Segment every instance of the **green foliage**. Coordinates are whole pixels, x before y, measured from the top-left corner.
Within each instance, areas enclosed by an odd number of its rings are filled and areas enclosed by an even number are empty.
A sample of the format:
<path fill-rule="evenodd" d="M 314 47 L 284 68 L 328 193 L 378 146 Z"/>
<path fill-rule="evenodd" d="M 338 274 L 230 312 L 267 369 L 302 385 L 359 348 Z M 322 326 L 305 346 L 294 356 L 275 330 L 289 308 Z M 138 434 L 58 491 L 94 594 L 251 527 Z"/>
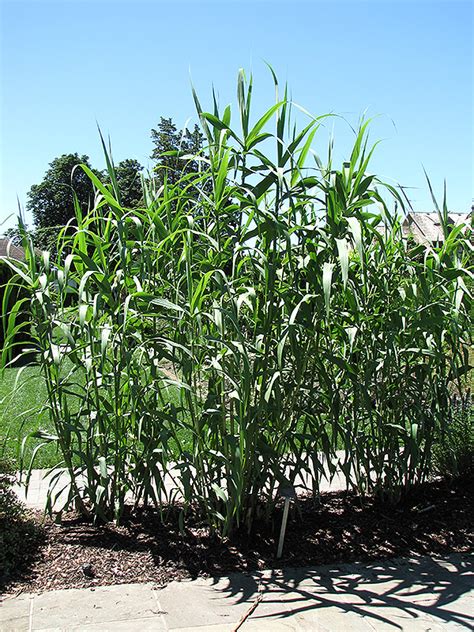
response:
<path fill-rule="evenodd" d="M 397 189 L 367 172 L 373 151 L 367 140 L 368 121 L 360 123 L 347 162 L 337 169 L 330 148 L 326 163 L 312 151 L 314 138 L 325 116 L 310 118 L 300 131 L 293 123 L 287 93 L 256 120 L 251 115 L 252 83 L 240 72 L 238 82 L 238 125 L 232 125 L 231 108 L 204 112 L 196 95 L 196 104 L 207 142 L 199 169 L 182 169 L 166 161 L 179 155 L 163 154 L 167 178 L 146 182 L 143 207 L 130 210 L 122 205 L 110 156 L 107 186 L 85 164 L 82 168 L 97 189 L 96 204 L 88 213 L 76 206 L 77 230 L 61 237 L 67 258 L 33 257 L 33 242 L 25 237 L 30 258 L 16 270 L 30 289 L 31 307 L 54 433 L 37 433 L 44 444 L 54 443 L 71 478 L 66 504 L 98 519 L 121 519 L 127 491 L 158 506 L 182 498 L 185 512 L 195 506 L 204 514 L 210 527 L 226 534 L 242 524 L 250 529 L 255 516 L 272 510 L 280 483 L 304 485 L 317 495 L 322 476 L 333 476 L 339 446 L 344 450 L 340 464 L 349 488 L 395 500 L 430 475 L 433 445 L 443 438 L 451 413 L 453 388 L 459 388 L 469 368 L 471 295 L 465 281 L 472 273 L 471 244 L 463 229 L 447 230 L 441 247 L 409 246 L 403 238 L 399 219 L 391 215 L 386 197 L 403 209 L 403 199 Z M 171 402 L 167 395 L 172 387 L 179 390 L 179 402 Z M 87 378 L 80 384 L 76 376 L 84 370 Z M 59 327 L 63 340 L 54 337 Z M 192 438 L 184 444 L 183 432 Z M 49 509 L 56 490 L 51 489 Z"/>
<path fill-rule="evenodd" d="M 12 464 L 6 460 L 2 459 L 0 462 L 0 521 L 7 519 L 18 519 L 24 517 L 24 511 L 23 507 L 13 491 L 12 486 L 14 481 Z M 0 562 L 0 567 L 2 566 Z"/>
<path fill-rule="evenodd" d="M 94 189 L 91 182 L 82 169 L 75 168 L 81 163 L 90 167 L 88 156 L 75 154 L 64 154 L 56 158 L 51 162 L 41 183 L 32 186 L 28 194 L 27 210 L 32 213 L 36 228 L 43 228 L 57 226 L 63 227 L 71 220 L 75 218 L 74 193 L 81 207 L 86 209 L 94 204 Z"/>
<path fill-rule="evenodd" d="M 32 232 L 32 238 L 34 246 L 38 252 L 43 251 L 48 251 L 55 255 L 57 254 L 57 244 L 60 233 L 64 228 L 64 227 L 60 225 L 58 226 L 49 226 L 42 228 L 38 228 Z"/>
<path fill-rule="evenodd" d="M 456 399 L 453 405 L 449 421 L 446 425 L 444 434 L 435 445 L 433 463 L 435 473 L 441 476 L 454 479 L 474 476 L 474 414 L 470 392 L 463 397 Z"/>
<path fill-rule="evenodd" d="M 38 251 L 48 251 L 56 257 L 58 246 L 58 239 L 69 223 L 75 219 L 76 207 L 86 210 L 93 205 L 95 190 L 89 178 L 82 169 L 76 168 L 81 164 L 88 166 L 96 176 L 102 179 L 105 184 L 110 184 L 108 171 L 101 173 L 91 167 L 88 156 L 80 156 L 76 154 L 65 154 L 53 160 L 41 184 L 32 186 L 28 194 L 27 210 L 32 211 L 35 227 L 28 231 L 34 246 Z M 136 159 L 127 159 L 120 162 L 115 169 L 116 185 L 121 204 L 126 208 L 134 208 L 143 204 L 143 193 L 141 179 L 142 166 Z M 17 227 L 7 230 L 5 236 L 11 238 L 15 244 L 22 245 L 22 231 Z"/>
<path fill-rule="evenodd" d="M 124 208 L 135 208 L 143 205 L 143 193 L 141 181 L 141 174 L 143 167 L 136 159 L 127 159 L 118 163 L 115 169 L 115 175 L 120 195 L 120 201 Z M 106 183 L 109 181 L 107 172 L 104 172 L 102 180 Z"/>
<path fill-rule="evenodd" d="M 56 442 L 49 442 L 36 452 L 37 447 L 43 443 L 41 437 L 45 435 L 53 436 L 55 431 L 49 414 L 48 393 L 48 385 L 39 365 L 35 364 L 18 368 L 6 368 L 0 376 L 0 454 L 10 460 L 16 469 L 28 468 L 34 454 L 34 468 L 53 468 L 59 460 Z M 85 371 L 74 371 L 74 379 L 69 380 L 71 393 L 78 393 L 85 380 Z M 77 395 L 66 395 L 69 409 L 77 413 L 79 403 Z M 170 404 L 179 405 L 179 396 L 176 388 L 170 388 L 168 395 Z M 74 366 L 66 359 L 62 364 L 62 375 L 66 378 Z M 191 442 L 189 433 L 182 433 L 180 438 L 183 445 L 189 447 Z M 22 446 L 25 436 L 27 439 Z"/>
<path fill-rule="evenodd" d="M 57 226 L 47 226 L 42 228 L 30 229 L 25 226 L 25 229 L 28 233 L 37 252 L 44 251 L 49 251 L 55 256 L 57 255 L 58 239 L 61 232 L 65 226 L 59 225 Z M 17 227 L 6 230 L 5 233 L 5 237 L 9 238 L 14 245 L 21 246 L 23 241 L 22 230 Z"/>
<path fill-rule="evenodd" d="M 0 351 L 5 348 L 5 335 L 11 318 L 15 325 L 15 334 L 10 337 L 5 357 L 9 363 L 23 363 L 32 360 L 32 354 L 25 351 L 25 349 L 32 346 L 33 342 L 31 334 L 31 316 L 28 312 L 29 294 L 29 288 L 25 286 L 20 277 L 16 275 L 5 261 L 0 260 L 0 301 L 2 317 L 0 324 Z"/>
<path fill-rule="evenodd" d="M 10 460 L 17 471 L 23 466 L 28 467 L 36 447 L 41 444 L 41 440 L 34 437 L 29 438 L 22 451 L 23 438 L 40 432 L 50 434 L 54 431 L 48 414 L 48 392 L 47 385 L 39 364 L 5 369 L 0 377 L 0 455 Z M 42 447 L 35 457 L 35 467 L 46 468 L 54 466 L 58 459 L 57 449 L 54 442 Z M 70 367 L 65 362 L 65 374 Z M 73 407 L 76 402 L 70 401 Z"/>
<path fill-rule="evenodd" d="M 185 173 L 196 173 L 199 169 L 198 159 L 202 151 L 204 138 L 197 124 L 192 131 L 185 129 L 182 133 L 178 131 L 171 118 L 161 117 L 157 129 L 151 129 L 151 136 L 154 147 L 150 157 L 157 163 L 155 169 L 155 180 L 157 185 L 161 186 L 167 178 L 169 184 L 175 184 Z"/>
<path fill-rule="evenodd" d="M 33 521 L 26 515 L 25 510 L 12 489 L 13 477 L 11 464 L 4 460 L 0 460 L 0 585 L 16 572 L 20 566 L 24 563 L 27 556 L 25 549 L 25 542 L 29 551 L 33 542 L 38 539 L 39 531 Z"/>

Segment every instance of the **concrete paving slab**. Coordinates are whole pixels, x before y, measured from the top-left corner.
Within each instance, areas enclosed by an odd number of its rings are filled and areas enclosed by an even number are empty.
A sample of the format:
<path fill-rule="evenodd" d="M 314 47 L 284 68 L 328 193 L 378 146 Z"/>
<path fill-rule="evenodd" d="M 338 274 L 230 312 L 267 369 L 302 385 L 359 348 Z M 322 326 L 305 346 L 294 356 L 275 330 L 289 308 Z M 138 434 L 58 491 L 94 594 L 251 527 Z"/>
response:
<path fill-rule="evenodd" d="M 18 597 L 12 598 L 5 598 L 0 601 L 0 630 L 2 631 L 19 630 L 17 631 L 29 630 L 34 598 L 32 595 L 19 595 Z"/>
<path fill-rule="evenodd" d="M 92 625 L 102 625 L 114 622 L 153 618 L 156 629 L 167 630 L 161 615 L 160 607 L 149 584 L 137 584 L 121 586 L 100 587 L 93 589 L 80 589 L 60 590 L 42 593 L 35 598 L 33 612 L 32 629 L 37 630 L 56 628 L 69 630 L 86 627 Z"/>
<path fill-rule="evenodd" d="M 265 623 L 263 620 L 247 620 L 239 630 L 239 632 L 301 632 L 304 628 L 304 622 L 299 621 L 297 615 L 292 615 L 288 618 L 278 620 L 274 618 Z"/>
<path fill-rule="evenodd" d="M 213 625 L 205 625 L 197 627 L 193 626 L 191 627 L 177 628 L 173 628 L 171 632 L 196 632 L 197 630 L 200 632 L 231 632 L 232 628 L 229 624 L 217 624 Z"/>
<path fill-rule="evenodd" d="M 29 481 L 28 488 L 25 488 L 26 476 L 21 477 L 17 474 L 17 482 L 13 488 L 19 499 L 28 507 L 32 509 L 44 509 L 50 484 L 52 477 L 47 469 L 34 469 L 31 473 Z M 61 492 L 69 483 L 70 479 L 67 473 L 63 472 L 60 476 L 55 486 L 53 495 L 60 493 L 58 499 L 58 504 L 65 501 L 67 496 L 66 491 Z"/>
<path fill-rule="evenodd" d="M 68 632 L 152 632 L 160 632 L 163 630 L 168 630 L 165 624 L 158 621 L 155 616 L 150 618 L 142 618 L 114 621 L 90 625 L 82 625 L 75 627 L 68 628 Z"/>
<path fill-rule="evenodd" d="M 321 632 L 395 632 L 399 630 L 414 632 L 430 629 L 431 621 L 427 624 L 427 619 L 413 618 L 408 615 L 402 615 L 390 613 L 388 619 L 382 611 L 371 611 L 370 615 L 366 616 L 356 609 L 342 609 L 338 606 L 326 606 L 318 608 L 309 608 L 294 615 L 294 620 L 299 625 L 301 630 L 317 630 Z M 422 627 L 418 627 L 417 623 L 420 623 Z"/>
<path fill-rule="evenodd" d="M 4 623 L 0 622 L 0 632 L 29 632 L 31 628 L 30 627 L 30 621 L 28 617 L 25 618 L 21 617 L 20 618 L 10 619 Z"/>
<path fill-rule="evenodd" d="M 214 581 L 206 579 L 199 579 L 192 581 L 173 582 L 164 588 L 157 590 L 157 598 L 162 608 L 167 612 L 166 621 L 169 629 L 221 624 L 229 624 L 238 620 L 248 609 L 251 604 L 245 596 L 247 593 L 249 598 L 253 597 L 254 579 L 240 574 L 236 579 L 238 585 L 235 590 L 229 591 L 227 579 Z"/>
<path fill-rule="evenodd" d="M 267 622 L 257 622 L 247 621 L 239 628 L 239 632 L 290 632 L 299 631 L 302 629 L 298 623 L 289 619 L 280 621 L 274 620 Z M 233 632 L 237 623 L 236 621 L 235 624 L 229 625 L 216 624 L 216 625 L 194 627 L 178 628 L 173 629 L 171 632 Z"/>
<path fill-rule="evenodd" d="M 32 631 L 37 632 L 114 632 L 117 630 L 120 632 L 141 632 L 142 630 L 145 632 L 153 632 L 155 631 L 162 632 L 163 628 L 158 627 L 154 619 L 138 619 L 136 620 L 130 620 L 130 622 L 122 621 L 114 622 L 116 621 L 102 623 L 94 625 L 83 625 L 68 627 L 42 628 L 43 629 L 32 628 Z"/>
<path fill-rule="evenodd" d="M 473 556 L 454 555 L 442 562 L 428 558 L 417 558 L 413 560 L 398 560 L 366 565 L 355 564 L 307 569 L 285 570 L 282 577 L 269 578 L 272 587 L 286 587 L 284 602 L 295 615 L 302 614 L 309 625 L 324 628 L 327 622 L 329 628 L 345 627 L 346 623 L 350 623 L 350 629 L 358 629 L 360 621 L 365 621 L 366 630 L 370 622 L 378 629 L 394 629 L 392 620 L 399 619 L 400 629 L 434 629 L 435 625 L 450 625 L 452 629 L 471 629 L 474 619 L 473 584 L 470 580 L 473 566 Z M 258 617 L 258 610 L 251 618 Z"/>

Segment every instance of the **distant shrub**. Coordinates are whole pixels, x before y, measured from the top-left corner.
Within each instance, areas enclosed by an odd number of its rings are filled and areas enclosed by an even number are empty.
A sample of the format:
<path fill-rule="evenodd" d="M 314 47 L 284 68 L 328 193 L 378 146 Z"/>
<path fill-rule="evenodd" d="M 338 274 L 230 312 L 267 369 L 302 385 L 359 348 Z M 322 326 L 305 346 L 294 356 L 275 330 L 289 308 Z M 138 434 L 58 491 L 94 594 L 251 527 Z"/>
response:
<path fill-rule="evenodd" d="M 13 491 L 12 486 L 14 481 L 12 464 L 8 461 L 4 460 L 0 460 L 0 520 L 21 518 L 23 515 L 23 507 Z"/>
<path fill-rule="evenodd" d="M 0 459 L 0 585 L 21 568 L 28 560 L 40 533 L 38 527 L 28 515 L 24 506 L 18 499 L 12 487 L 14 481 L 12 463 Z"/>
<path fill-rule="evenodd" d="M 452 479 L 474 476 L 474 413 L 471 396 L 468 394 L 461 398 L 457 398 L 453 406 L 453 411 L 451 419 L 447 425 L 445 435 L 434 447 L 433 463 L 435 474 Z"/>

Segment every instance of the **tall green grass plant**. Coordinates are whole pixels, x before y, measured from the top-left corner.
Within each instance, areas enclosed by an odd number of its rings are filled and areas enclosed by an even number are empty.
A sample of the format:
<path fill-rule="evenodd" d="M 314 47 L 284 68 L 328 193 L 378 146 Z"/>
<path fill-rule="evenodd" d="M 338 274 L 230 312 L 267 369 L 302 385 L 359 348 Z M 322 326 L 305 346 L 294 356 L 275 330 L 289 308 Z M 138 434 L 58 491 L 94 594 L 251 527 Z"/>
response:
<path fill-rule="evenodd" d="M 191 507 L 202 512 L 211 528 L 225 534 L 243 525 L 250 529 L 255 518 L 272 512 L 278 487 L 304 480 L 313 493 L 318 494 L 321 477 L 334 475 L 337 448 L 343 447 L 341 467 L 349 487 L 363 494 L 376 493 L 395 501 L 430 474 L 432 445 L 444 433 L 450 415 L 451 395 L 468 373 L 471 295 L 465 281 L 473 276 L 469 227 L 449 227 L 445 200 L 438 213 L 446 236 L 442 246 L 410 245 L 403 237 L 399 218 L 406 204 L 402 192 L 369 173 L 374 148 L 368 141 L 368 121 L 361 121 L 346 163 L 334 165 L 331 145 L 324 161 L 313 152 L 314 140 L 327 117 L 310 117 L 301 129 L 296 128 L 286 88 L 281 96 L 275 74 L 276 103 L 257 118 L 251 114 L 252 81 L 239 72 L 237 123 L 232 122 L 231 107 L 206 112 L 193 94 L 207 145 L 200 156 L 177 154 L 184 169 L 155 185 L 153 179 L 143 180 L 145 206 L 132 210 L 122 207 L 110 152 L 106 151 L 110 182 L 107 186 L 83 165 L 96 190 L 95 206 L 87 213 L 76 204 L 76 225 L 59 236 L 57 256 L 37 255 L 25 231 L 26 264 L 9 262 L 18 279 L 28 287 L 36 346 L 48 390 L 49 409 L 55 432 L 41 439 L 58 444 L 61 457 L 54 471 L 69 471 L 66 506 L 100 519 L 121 519 L 127 494 L 159 506 L 182 501 L 183 519 Z M 15 336 L 15 310 L 6 319 L 7 336 Z M 190 159 L 201 166 L 191 173 L 184 167 Z M 180 393 L 175 403 L 167 395 L 171 387 Z M 167 476 L 173 478 L 175 489 L 164 483 Z M 59 490 L 52 487 L 49 508 Z"/>

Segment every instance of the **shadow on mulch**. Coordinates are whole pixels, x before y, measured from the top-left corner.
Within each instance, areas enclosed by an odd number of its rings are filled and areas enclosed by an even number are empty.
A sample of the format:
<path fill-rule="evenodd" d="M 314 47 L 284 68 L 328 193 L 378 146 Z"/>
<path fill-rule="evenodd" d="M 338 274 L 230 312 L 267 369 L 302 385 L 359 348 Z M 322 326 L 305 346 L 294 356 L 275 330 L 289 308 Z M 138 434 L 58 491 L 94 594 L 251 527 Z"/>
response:
<path fill-rule="evenodd" d="M 46 532 L 38 520 L 38 516 L 28 512 L 13 518 L 0 516 L 0 595 L 13 581 L 21 583 L 28 583 L 32 575 L 40 553 L 46 541 Z"/>
<path fill-rule="evenodd" d="M 121 583 L 150 582 L 163 586 L 174 580 L 204 576 L 226 575 L 231 572 L 260 570 L 266 568 L 311 566 L 358 561 L 363 562 L 416 555 L 441 555 L 455 552 L 464 553 L 474 549 L 473 517 L 474 481 L 470 479 L 450 484 L 439 481 L 420 486 L 401 504 L 393 507 L 369 498 L 362 503 L 360 497 L 344 492 L 323 493 L 317 506 L 311 498 L 300 498 L 291 510 L 285 541 L 283 559 L 276 561 L 275 554 L 281 519 L 281 509 L 276 510 L 270 524 L 257 523 L 249 536 L 242 530 L 229 539 L 210 537 L 204 524 L 195 519 L 188 519 L 184 533 L 179 532 L 178 511 L 170 511 L 166 523 L 162 523 L 158 512 L 149 510 L 128 511 L 120 527 L 111 524 L 99 527 L 71 515 L 65 516 L 61 526 L 46 520 L 40 539 L 25 539 L 22 561 L 2 587 L 9 592 L 86 587 Z"/>

